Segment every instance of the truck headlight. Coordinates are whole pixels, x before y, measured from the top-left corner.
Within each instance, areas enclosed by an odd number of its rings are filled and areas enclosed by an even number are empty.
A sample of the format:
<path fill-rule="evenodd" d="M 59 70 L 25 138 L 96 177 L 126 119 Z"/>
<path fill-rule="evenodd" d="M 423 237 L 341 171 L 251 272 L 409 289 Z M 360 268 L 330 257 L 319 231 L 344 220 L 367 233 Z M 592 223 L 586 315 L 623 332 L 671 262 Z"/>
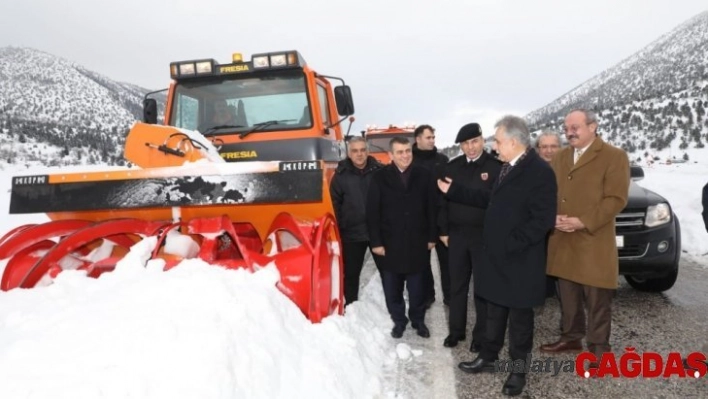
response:
<path fill-rule="evenodd" d="M 646 227 L 653 227 L 665 224 L 671 221 L 671 211 L 669 205 L 665 203 L 659 203 L 659 204 L 650 206 L 647 208 L 647 212 L 645 222 Z"/>

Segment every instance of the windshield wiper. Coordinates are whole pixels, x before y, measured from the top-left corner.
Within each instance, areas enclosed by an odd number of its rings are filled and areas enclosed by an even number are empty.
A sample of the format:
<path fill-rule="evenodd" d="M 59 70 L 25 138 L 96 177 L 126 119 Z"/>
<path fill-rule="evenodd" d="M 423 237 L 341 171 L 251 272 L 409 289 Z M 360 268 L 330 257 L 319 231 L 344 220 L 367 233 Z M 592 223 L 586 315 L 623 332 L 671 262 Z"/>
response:
<path fill-rule="evenodd" d="M 241 128 L 246 126 L 240 125 L 217 125 L 219 126 L 214 126 L 209 128 L 202 133 L 202 135 L 207 136 L 205 135 L 211 134 L 217 131 L 217 130 L 229 128 Z"/>
<path fill-rule="evenodd" d="M 254 124 L 252 129 L 243 132 L 238 135 L 242 139 L 248 135 L 254 132 L 260 131 L 272 125 L 284 123 L 296 121 L 295 119 L 289 119 L 285 120 L 271 120 L 258 123 Z"/>

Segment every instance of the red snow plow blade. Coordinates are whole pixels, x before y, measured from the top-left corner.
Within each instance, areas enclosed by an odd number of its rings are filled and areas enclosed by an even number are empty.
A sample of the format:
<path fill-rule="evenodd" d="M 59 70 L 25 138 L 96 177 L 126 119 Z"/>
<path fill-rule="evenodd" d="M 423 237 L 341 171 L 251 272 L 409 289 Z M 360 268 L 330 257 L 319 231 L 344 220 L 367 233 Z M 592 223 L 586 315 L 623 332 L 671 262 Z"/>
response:
<path fill-rule="evenodd" d="M 43 224 L 19 226 L 0 239 L 0 262 L 8 261 L 0 283 L 0 289 L 29 288 L 48 283 L 64 270 L 82 270 L 94 278 L 112 270 L 134 244 L 146 237 L 158 237 L 150 259 L 163 258 L 167 271 L 185 258 L 199 258 L 209 263 L 230 269 L 243 268 L 253 271 L 271 264 L 278 268 L 281 277 L 278 288 L 295 303 L 312 322 L 318 322 L 326 316 L 343 312 L 342 285 L 342 264 L 338 231 L 333 216 L 324 211 L 331 202 L 328 192 L 322 189 L 326 181 L 321 167 L 303 171 L 283 166 L 294 162 L 251 162 L 235 164 L 207 164 L 193 167 L 167 168 L 60 175 L 14 177 L 10 213 L 48 213 L 54 220 Z M 168 243 L 171 233 L 188 238 L 192 251 L 170 251 Z M 249 190 L 237 189 L 239 185 L 249 186 Z M 265 185 L 265 190 L 258 191 L 258 185 Z"/>

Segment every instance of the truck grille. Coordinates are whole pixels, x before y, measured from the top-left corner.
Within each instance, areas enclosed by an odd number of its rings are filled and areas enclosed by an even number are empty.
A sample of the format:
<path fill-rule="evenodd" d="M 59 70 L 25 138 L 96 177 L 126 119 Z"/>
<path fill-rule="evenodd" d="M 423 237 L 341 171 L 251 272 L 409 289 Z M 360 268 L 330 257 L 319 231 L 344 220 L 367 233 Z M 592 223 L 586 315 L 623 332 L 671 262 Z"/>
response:
<path fill-rule="evenodd" d="M 644 244 L 627 245 L 622 248 L 618 248 L 618 256 L 620 259 L 625 258 L 632 258 L 641 257 L 645 255 L 648 248 L 648 244 L 644 243 Z"/>
<path fill-rule="evenodd" d="M 640 231 L 644 229 L 645 211 L 644 209 L 626 209 L 621 213 L 616 216 L 615 224 L 616 226 L 616 231 L 618 235 L 628 232 Z"/>

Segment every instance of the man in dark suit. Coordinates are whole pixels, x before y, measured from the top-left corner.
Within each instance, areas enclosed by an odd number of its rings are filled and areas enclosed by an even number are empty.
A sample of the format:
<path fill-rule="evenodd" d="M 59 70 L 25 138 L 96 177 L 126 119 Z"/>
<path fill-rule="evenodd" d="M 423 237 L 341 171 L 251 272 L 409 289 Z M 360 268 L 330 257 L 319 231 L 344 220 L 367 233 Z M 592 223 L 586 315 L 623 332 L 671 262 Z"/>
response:
<path fill-rule="evenodd" d="M 414 131 L 415 143 L 412 148 L 413 158 L 413 164 L 424 167 L 433 173 L 434 178 L 441 177 L 446 165 L 449 160 L 447 156 L 439 152 L 435 145 L 435 129 L 429 125 L 424 124 L 417 127 Z M 448 248 L 439 238 L 436 242 L 435 249 L 439 263 L 441 286 L 443 293 L 443 303 L 449 306 L 450 290 L 450 280 L 448 264 L 449 260 Z M 426 309 L 430 307 L 435 301 L 435 283 L 430 262 L 424 273 L 426 288 Z M 438 195 L 438 202 L 442 201 L 439 194 L 436 189 L 436 195 Z M 429 258 L 432 253 L 430 250 Z"/>
<path fill-rule="evenodd" d="M 407 139 L 402 137 L 394 137 L 390 142 L 389 156 L 393 162 L 375 173 L 370 184 L 367 198 L 366 213 L 371 251 L 378 266 L 381 271 L 387 308 L 394 324 L 391 334 L 394 338 L 401 338 L 409 319 L 405 315 L 406 307 L 403 296 L 404 284 L 408 291 L 409 307 L 408 316 L 413 327 L 421 337 L 428 338 L 430 333 L 425 323 L 425 280 L 424 271 L 429 263 L 429 250 L 433 248 L 437 239 L 435 222 L 436 200 L 437 195 L 433 177 L 427 169 L 412 164 L 412 148 Z"/>
<path fill-rule="evenodd" d="M 533 307 L 542 305 L 545 295 L 546 235 L 555 225 L 557 187 L 553 171 L 532 148 L 528 127 L 522 118 L 512 116 L 505 116 L 495 124 L 495 148 L 504 163 L 496 183 L 491 190 L 473 189 L 449 179 L 438 180 L 438 186 L 449 200 L 486 208 L 482 246 L 473 251 L 472 260 L 475 270 L 474 287 L 475 293 L 487 301 L 487 311 L 486 332 L 479 356 L 472 361 L 459 363 L 459 368 L 468 373 L 495 372 L 495 363 L 503 346 L 506 329 L 509 324 L 509 353 L 512 361 L 525 361 L 533 346 L 534 315 Z M 521 394 L 526 383 L 526 374 L 513 371 L 502 386 L 502 394 L 513 396 Z"/>
<path fill-rule="evenodd" d="M 485 214 L 485 208 L 472 206 L 443 199 L 439 212 L 438 219 L 440 239 L 449 249 L 450 298 L 449 309 L 449 334 L 442 343 L 446 347 L 455 347 L 458 342 L 466 340 L 467 320 L 467 309 L 470 283 L 473 271 L 471 256 L 475 248 L 481 247 Z M 459 131 L 455 142 L 459 143 L 463 154 L 449 162 L 444 175 L 471 188 L 491 189 L 499 174 L 501 167 L 500 162 L 484 151 L 484 141 L 480 124 L 470 123 L 463 126 Z M 475 322 L 472 332 L 472 341 L 469 349 L 473 352 L 479 352 L 485 331 L 486 307 L 484 300 L 475 293 L 474 297 L 475 315 Z"/>

